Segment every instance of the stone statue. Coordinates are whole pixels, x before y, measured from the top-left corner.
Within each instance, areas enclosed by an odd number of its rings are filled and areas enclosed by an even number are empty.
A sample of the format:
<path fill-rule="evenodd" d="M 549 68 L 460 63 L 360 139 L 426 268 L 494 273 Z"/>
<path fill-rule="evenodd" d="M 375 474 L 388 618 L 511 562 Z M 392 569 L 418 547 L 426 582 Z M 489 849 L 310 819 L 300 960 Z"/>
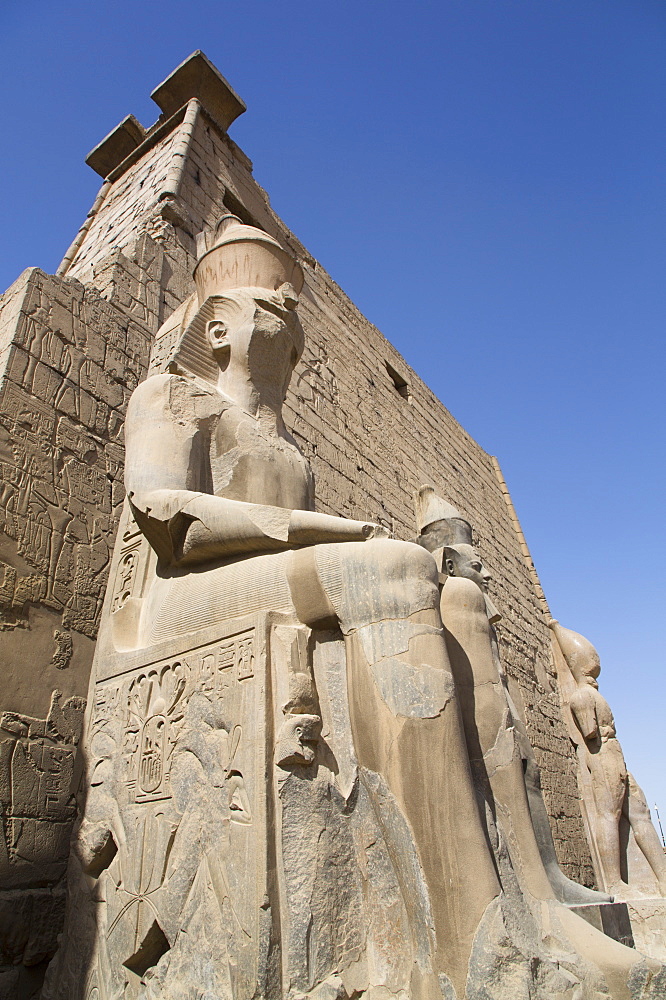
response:
<path fill-rule="evenodd" d="M 579 765 L 583 772 L 581 783 L 583 789 L 589 789 L 585 802 L 588 827 L 594 855 L 605 888 L 622 899 L 642 894 L 637 886 L 629 886 L 626 838 L 623 834 L 623 823 L 631 829 L 637 846 L 647 862 L 654 876 L 657 895 L 666 896 L 666 855 L 651 820 L 645 796 L 626 766 L 610 706 L 598 689 L 600 663 L 597 651 L 585 637 L 552 621 L 551 626 L 574 682 L 568 695 L 567 702 L 578 750 Z"/>
<path fill-rule="evenodd" d="M 610 897 L 573 882 L 565 876 L 558 864 L 549 821 L 541 790 L 539 771 L 527 733 L 509 691 L 507 679 L 501 663 L 494 624 L 502 618 L 486 592 L 491 578 L 474 546 L 471 526 L 453 506 L 436 495 L 432 487 L 423 487 L 418 495 L 419 544 L 431 551 L 441 569 L 442 590 L 441 611 L 453 671 L 460 700 L 469 755 L 477 786 L 486 800 L 490 802 L 497 821 L 507 839 L 513 863 L 524 885 L 538 898 L 555 898 L 571 905 L 608 902 Z"/>
<path fill-rule="evenodd" d="M 529 982 L 533 1000 L 602 987 L 614 997 L 651 998 L 660 969 L 549 900 L 546 876 L 529 876 L 538 899 L 515 895 L 513 877 L 498 870 L 478 806 L 459 701 L 441 620 L 438 565 L 424 546 L 390 539 L 379 525 L 315 513 L 311 470 L 284 426 L 281 405 L 304 343 L 296 309 L 303 282 L 302 270 L 272 237 L 229 216 L 200 240 L 194 295 L 162 326 L 154 349 L 157 371 L 134 391 L 125 423 L 127 507 L 119 529 L 96 654 L 85 739 L 85 790 L 70 869 L 68 916 L 63 944 L 47 975 L 43 1000 L 252 1000 L 265 997 L 384 1000 L 389 994 L 407 1000 L 482 1000 L 490 982 L 499 983 L 493 997 L 512 999 L 516 982 Z M 496 734 L 505 723 L 496 692 L 483 716 Z M 495 754 L 498 773 L 506 762 L 503 742 Z"/>

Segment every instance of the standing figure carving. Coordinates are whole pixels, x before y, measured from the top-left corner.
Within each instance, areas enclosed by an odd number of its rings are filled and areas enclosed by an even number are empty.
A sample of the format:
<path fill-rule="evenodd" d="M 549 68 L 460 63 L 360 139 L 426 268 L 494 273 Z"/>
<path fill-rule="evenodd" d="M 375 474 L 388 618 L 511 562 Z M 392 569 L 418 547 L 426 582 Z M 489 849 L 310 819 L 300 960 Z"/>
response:
<path fill-rule="evenodd" d="M 644 794 L 627 768 L 621 746 L 617 738 L 614 718 L 610 706 L 598 689 L 600 662 L 596 649 L 585 637 L 552 621 L 551 626 L 573 682 L 567 685 L 565 697 L 570 715 L 572 735 L 577 745 L 582 789 L 585 802 L 588 831 L 594 859 L 605 889 L 622 898 L 640 895 L 640 888 L 626 884 L 632 881 L 628 869 L 627 850 L 628 830 L 632 831 L 634 840 L 653 875 L 656 894 L 666 897 L 666 855 L 652 822 Z"/>

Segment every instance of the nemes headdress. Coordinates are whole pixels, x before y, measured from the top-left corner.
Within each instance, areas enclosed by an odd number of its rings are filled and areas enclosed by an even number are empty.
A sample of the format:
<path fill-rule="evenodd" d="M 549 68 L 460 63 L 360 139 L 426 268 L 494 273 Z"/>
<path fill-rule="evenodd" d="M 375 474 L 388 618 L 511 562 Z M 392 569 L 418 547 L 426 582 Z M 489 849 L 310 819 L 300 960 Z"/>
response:
<path fill-rule="evenodd" d="M 278 304 L 291 311 L 295 306 L 304 283 L 304 275 L 299 263 L 288 254 L 275 239 L 262 230 L 245 224 L 234 215 L 224 215 L 214 231 L 201 233 L 197 239 L 198 261 L 194 270 L 196 293 L 180 306 L 158 332 L 151 362 L 151 373 L 179 369 L 212 383 L 216 382 L 218 371 L 206 337 L 207 324 L 218 320 L 227 321 L 236 313 L 247 307 L 249 300 L 276 299 Z"/>
<path fill-rule="evenodd" d="M 426 533 L 428 529 L 437 523 L 438 535 L 438 544 L 442 546 L 453 546 L 462 544 L 473 545 L 471 526 L 454 506 L 436 494 L 433 486 L 422 486 L 418 493 L 416 502 L 417 514 L 417 522 L 420 534 Z"/>

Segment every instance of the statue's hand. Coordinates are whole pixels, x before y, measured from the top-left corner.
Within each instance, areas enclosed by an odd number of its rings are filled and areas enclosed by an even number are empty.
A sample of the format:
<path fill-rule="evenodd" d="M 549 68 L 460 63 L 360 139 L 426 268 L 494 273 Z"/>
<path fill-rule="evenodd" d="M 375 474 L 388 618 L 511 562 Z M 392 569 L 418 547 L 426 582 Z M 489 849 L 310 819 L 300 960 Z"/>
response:
<path fill-rule="evenodd" d="M 363 541 L 373 538 L 386 538 L 390 535 L 384 527 L 375 523 L 343 518 L 309 511 L 295 510 L 291 513 L 289 528 L 289 542 L 300 545 L 352 541 Z"/>
<path fill-rule="evenodd" d="M 366 540 L 373 539 L 391 539 L 393 536 L 391 530 L 380 524 L 368 523 L 364 532 Z"/>

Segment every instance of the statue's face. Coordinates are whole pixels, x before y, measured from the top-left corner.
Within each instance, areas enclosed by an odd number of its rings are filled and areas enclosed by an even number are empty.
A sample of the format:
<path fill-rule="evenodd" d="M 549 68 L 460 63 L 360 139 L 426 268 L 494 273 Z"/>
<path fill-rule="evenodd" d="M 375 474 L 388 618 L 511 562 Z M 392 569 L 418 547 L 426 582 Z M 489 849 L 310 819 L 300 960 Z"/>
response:
<path fill-rule="evenodd" d="M 489 581 L 493 578 L 484 566 L 477 552 L 471 545 L 461 544 L 454 547 L 445 547 L 445 564 L 448 575 L 473 580 L 483 592 L 487 591 Z"/>
<path fill-rule="evenodd" d="M 286 384 L 303 349 L 304 335 L 295 311 L 296 297 L 288 285 L 276 291 L 259 295 L 258 289 L 252 294 L 230 297 L 216 317 L 208 323 L 207 332 L 209 343 L 218 364 L 223 371 L 232 363 L 249 368 L 251 378 L 273 381 L 278 385 Z"/>

